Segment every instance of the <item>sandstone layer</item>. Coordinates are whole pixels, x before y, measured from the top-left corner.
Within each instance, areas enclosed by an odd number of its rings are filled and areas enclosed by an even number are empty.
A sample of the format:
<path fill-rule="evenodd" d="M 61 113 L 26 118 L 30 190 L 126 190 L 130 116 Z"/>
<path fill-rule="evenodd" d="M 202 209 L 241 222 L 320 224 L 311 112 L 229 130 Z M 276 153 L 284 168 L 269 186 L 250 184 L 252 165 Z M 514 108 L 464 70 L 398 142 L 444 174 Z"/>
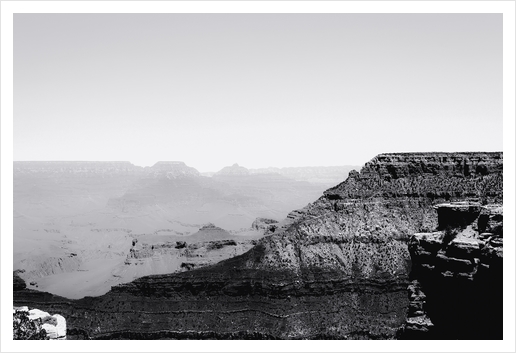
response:
<path fill-rule="evenodd" d="M 189 338 L 315 339 L 322 338 L 349 339 L 392 339 L 404 327 L 411 298 L 407 295 L 412 265 L 407 241 L 414 233 L 429 232 L 439 228 L 439 217 L 433 206 L 446 202 L 467 201 L 483 204 L 502 204 L 502 184 L 503 158 L 501 153 L 414 153 L 379 155 L 365 165 L 360 173 L 352 171 L 346 181 L 326 191 L 320 199 L 304 208 L 290 214 L 287 220 L 273 234 L 262 239 L 246 253 L 210 266 L 178 274 L 143 277 L 130 283 L 117 286 L 104 296 L 72 301 L 45 293 L 24 289 L 15 292 L 14 297 L 18 305 L 37 305 L 67 316 L 70 336 L 102 339 Z M 413 297 L 419 293 L 415 288 Z"/>

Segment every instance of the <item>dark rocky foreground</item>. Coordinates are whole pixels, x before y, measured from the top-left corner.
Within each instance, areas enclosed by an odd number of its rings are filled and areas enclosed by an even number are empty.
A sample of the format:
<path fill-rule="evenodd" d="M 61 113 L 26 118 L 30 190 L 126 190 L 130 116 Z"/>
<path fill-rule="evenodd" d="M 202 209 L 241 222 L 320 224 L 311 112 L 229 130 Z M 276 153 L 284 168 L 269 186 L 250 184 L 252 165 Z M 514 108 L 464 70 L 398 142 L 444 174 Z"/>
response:
<path fill-rule="evenodd" d="M 414 339 L 421 338 L 460 339 L 503 339 L 503 210 L 501 205 L 489 205 L 483 206 L 474 202 L 461 202 L 436 205 L 439 217 L 439 227 L 435 232 L 415 234 L 409 241 L 409 249 L 413 262 L 411 277 L 412 281 L 409 287 L 411 301 L 406 324 L 399 333 L 401 338 Z"/>
<path fill-rule="evenodd" d="M 263 239 L 247 253 L 210 266 L 178 274 L 149 276 L 115 287 L 106 295 L 72 300 L 18 287 L 14 294 L 14 304 L 35 307 L 63 315 L 67 320 L 69 338 L 120 339 L 379 339 L 408 338 L 501 338 L 502 299 L 501 280 L 503 253 L 501 249 L 502 227 L 501 221 L 503 153 L 415 153 L 378 155 L 359 172 L 351 172 L 347 180 L 326 192 L 319 200 L 291 214 L 289 223 Z M 454 203 L 468 201 L 467 212 Z M 487 305 L 475 304 L 483 295 L 487 296 Z M 439 214 L 434 206 L 447 203 L 453 206 L 441 207 Z M 474 336 L 483 331 L 484 337 Z"/>

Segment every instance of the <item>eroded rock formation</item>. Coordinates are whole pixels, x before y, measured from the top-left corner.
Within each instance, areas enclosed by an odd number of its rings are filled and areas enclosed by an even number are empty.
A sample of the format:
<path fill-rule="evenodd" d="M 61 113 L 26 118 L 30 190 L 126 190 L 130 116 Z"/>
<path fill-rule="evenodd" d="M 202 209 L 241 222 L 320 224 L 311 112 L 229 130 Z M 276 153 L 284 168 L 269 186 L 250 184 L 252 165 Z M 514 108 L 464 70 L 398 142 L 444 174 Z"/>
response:
<path fill-rule="evenodd" d="M 503 339 L 503 207 L 499 204 L 482 205 L 471 202 L 436 204 L 439 217 L 438 231 L 427 233 L 417 233 L 410 239 L 409 248 L 413 263 L 412 277 L 413 281 L 410 289 L 417 293 L 410 296 L 411 302 L 407 323 L 400 333 L 400 337 L 410 339 L 416 338 L 459 339 Z"/>
<path fill-rule="evenodd" d="M 273 219 L 263 218 L 259 217 L 252 223 L 251 228 L 257 230 L 264 231 L 264 234 L 270 234 L 275 232 L 279 225 L 277 221 Z"/>
<path fill-rule="evenodd" d="M 191 242 L 187 241 L 179 241 L 154 244 L 140 243 L 135 241 L 123 265 L 141 267 L 137 272 L 141 276 L 159 273 L 173 273 L 214 264 L 220 261 L 246 252 L 256 244 L 258 240 L 248 239 L 235 240 L 233 239 L 228 239 L 205 241 L 195 241 Z M 122 276 L 127 269 L 125 267 L 118 270 L 115 275 Z"/>
<path fill-rule="evenodd" d="M 53 311 L 66 313 L 74 337 L 91 338 L 249 338 L 308 339 L 326 338 L 349 339 L 391 339 L 404 326 L 412 298 L 412 314 L 421 312 L 430 295 L 423 284 L 422 288 L 413 287 L 411 298 L 407 295 L 412 265 L 407 241 L 414 233 L 429 232 L 439 227 L 439 218 L 433 205 L 464 200 L 480 204 L 502 204 L 502 180 L 503 158 L 501 153 L 416 153 L 379 155 L 364 166 L 360 173 L 352 171 L 346 181 L 326 191 L 320 199 L 301 210 L 291 213 L 283 226 L 273 234 L 262 239 L 248 252 L 214 265 L 177 274 L 149 276 L 115 287 L 104 296 L 73 301 L 32 290 L 23 290 L 15 292 L 15 303 L 42 303 Z M 485 213 L 480 223 L 486 223 L 485 229 L 500 227 L 492 213 Z M 428 312 L 434 325 L 438 325 L 434 317 Z"/>

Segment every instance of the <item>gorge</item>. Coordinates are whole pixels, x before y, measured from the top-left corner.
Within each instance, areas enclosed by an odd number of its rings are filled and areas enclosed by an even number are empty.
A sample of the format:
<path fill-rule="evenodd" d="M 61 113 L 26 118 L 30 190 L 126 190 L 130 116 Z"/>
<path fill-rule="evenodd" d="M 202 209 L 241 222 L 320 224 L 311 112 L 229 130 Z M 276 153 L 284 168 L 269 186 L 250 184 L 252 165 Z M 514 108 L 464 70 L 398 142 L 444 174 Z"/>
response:
<path fill-rule="evenodd" d="M 40 162 L 14 162 L 14 236 L 14 270 L 22 270 L 19 274 L 27 283 L 27 287 L 74 299 L 105 294 L 113 285 L 129 282 L 144 275 L 171 273 L 180 270 L 182 262 L 192 265 L 209 264 L 247 251 L 255 240 L 262 236 L 266 230 L 251 227 L 256 218 L 263 218 L 281 220 L 291 211 L 317 199 L 324 190 L 344 179 L 352 166 L 330 167 L 307 167 L 291 170 L 284 176 L 283 169 L 255 170 L 235 165 L 226 167 L 213 175 L 207 176 L 182 162 L 163 161 L 144 168 L 125 162 L 92 162 L 40 161 Z M 207 243 L 220 240 L 234 240 L 238 245 L 215 249 Z M 141 256 L 140 246 L 148 249 L 146 258 L 135 261 L 132 255 L 134 249 Z M 185 249 L 176 251 L 169 245 L 184 240 L 189 244 Z M 213 223 L 217 228 L 203 229 Z"/>
<path fill-rule="evenodd" d="M 351 171 L 345 181 L 325 191 L 318 200 L 290 213 L 282 222 L 264 219 L 256 221 L 255 225 L 269 234 L 259 240 L 246 252 L 214 264 L 177 273 L 146 276 L 113 287 L 104 295 L 74 300 L 23 287 L 17 277 L 13 305 L 33 307 L 64 316 L 67 322 L 67 338 L 72 339 L 412 339 L 472 339 L 479 336 L 488 339 L 500 339 L 502 323 L 503 219 L 503 154 L 496 152 L 466 152 L 462 153 L 389 153 L 376 156 L 359 171 Z M 476 305 L 482 299 L 494 304 L 482 309 Z"/>

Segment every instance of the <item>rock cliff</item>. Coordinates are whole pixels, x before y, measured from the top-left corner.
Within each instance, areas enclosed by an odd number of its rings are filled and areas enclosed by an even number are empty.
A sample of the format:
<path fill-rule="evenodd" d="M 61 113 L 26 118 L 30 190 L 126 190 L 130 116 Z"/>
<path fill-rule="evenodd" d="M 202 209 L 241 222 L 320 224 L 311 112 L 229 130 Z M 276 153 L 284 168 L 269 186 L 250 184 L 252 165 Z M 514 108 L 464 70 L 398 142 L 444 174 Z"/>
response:
<path fill-rule="evenodd" d="M 409 312 L 406 324 L 400 332 L 400 338 L 447 339 L 503 339 L 503 209 L 501 204 L 482 205 L 472 202 L 436 204 L 439 222 L 437 231 L 426 233 L 415 233 L 408 242 L 413 264 Z"/>
<path fill-rule="evenodd" d="M 326 191 L 322 197 L 298 212 L 291 213 L 285 225 L 260 241 L 246 253 L 210 266 L 177 274 L 149 276 L 115 287 L 104 296 L 73 301 L 30 290 L 15 291 L 15 303 L 39 303 L 57 312 L 65 312 L 75 337 L 108 339 L 113 338 L 184 338 L 321 339 L 326 338 L 349 339 L 392 339 L 405 325 L 410 305 L 420 309 L 425 298 L 419 287 L 413 287 L 407 296 L 413 260 L 407 242 L 413 234 L 439 229 L 440 217 L 433 206 L 447 202 L 466 201 L 478 204 L 502 204 L 503 153 L 401 153 L 379 155 L 365 165 L 360 172 L 352 171 L 346 181 Z M 480 222 L 488 229 L 499 227 L 498 218 L 486 212 Z M 447 265 L 454 265 L 451 261 L 442 261 Z M 433 316 L 430 321 L 437 326 L 436 320 Z"/>

